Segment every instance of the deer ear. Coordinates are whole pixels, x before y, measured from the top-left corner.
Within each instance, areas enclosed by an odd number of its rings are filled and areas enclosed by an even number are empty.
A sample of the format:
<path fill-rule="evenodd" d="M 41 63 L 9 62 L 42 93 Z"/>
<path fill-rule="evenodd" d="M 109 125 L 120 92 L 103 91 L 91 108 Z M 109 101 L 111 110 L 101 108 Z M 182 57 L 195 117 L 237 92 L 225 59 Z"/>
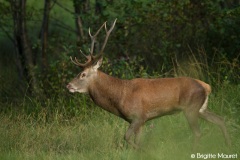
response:
<path fill-rule="evenodd" d="M 96 70 L 102 65 L 102 62 L 103 58 L 102 57 L 100 58 L 99 59 L 93 66 L 93 69 Z"/>

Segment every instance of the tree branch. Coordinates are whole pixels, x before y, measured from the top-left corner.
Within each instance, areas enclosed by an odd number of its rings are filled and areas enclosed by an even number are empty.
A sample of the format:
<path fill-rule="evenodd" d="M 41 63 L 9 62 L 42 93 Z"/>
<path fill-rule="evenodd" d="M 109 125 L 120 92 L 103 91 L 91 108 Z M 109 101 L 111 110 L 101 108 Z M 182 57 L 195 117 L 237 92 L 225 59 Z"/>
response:
<path fill-rule="evenodd" d="M 56 18 L 51 17 L 51 19 L 55 21 L 55 25 L 61 26 L 60 27 L 65 29 L 76 34 L 78 32 L 76 30 L 72 29 L 72 27 L 65 24 L 61 21 Z"/>
<path fill-rule="evenodd" d="M 74 15 L 76 14 L 69 9 L 62 5 L 61 3 L 57 2 L 57 0 L 53 0 L 53 2 L 66 11 Z"/>

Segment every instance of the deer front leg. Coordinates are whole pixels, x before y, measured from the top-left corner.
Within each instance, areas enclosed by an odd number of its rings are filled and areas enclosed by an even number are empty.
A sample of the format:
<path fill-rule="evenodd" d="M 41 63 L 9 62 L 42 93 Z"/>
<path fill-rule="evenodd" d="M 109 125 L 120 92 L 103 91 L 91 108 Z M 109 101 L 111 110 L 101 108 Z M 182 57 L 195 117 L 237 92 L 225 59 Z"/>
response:
<path fill-rule="evenodd" d="M 127 142 L 136 149 L 140 148 L 139 147 L 138 145 L 139 145 L 140 134 L 142 125 L 143 125 L 143 122 L 140 120 L 136 120 L 131 123 L 130 124 L 130 125 L 125 135 L 125 137 L 124 137 Z M 135 136 L 135 141 L 131 141 L 131 137 L 134 136 Z"/>

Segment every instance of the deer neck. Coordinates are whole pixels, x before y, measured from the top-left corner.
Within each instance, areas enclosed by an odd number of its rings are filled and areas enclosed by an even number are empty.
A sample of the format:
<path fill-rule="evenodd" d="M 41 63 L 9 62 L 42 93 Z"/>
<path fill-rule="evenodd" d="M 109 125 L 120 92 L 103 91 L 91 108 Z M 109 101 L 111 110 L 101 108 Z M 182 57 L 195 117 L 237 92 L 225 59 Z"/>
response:
<path fill-rule="evenodd" d="M 91 97 L 94 102 L 102 108 L 116 115 L 121 116 L 121 112 L 118 109 L 121 104 L 121 103 L 118 102 L 123 100 L 126 81 L 127 80 L 122 80 L 108 75 L 100 71 L 98 71 L 97 78 L 89 85 L 89 89 L 88 89 L 90 97 Z"/>

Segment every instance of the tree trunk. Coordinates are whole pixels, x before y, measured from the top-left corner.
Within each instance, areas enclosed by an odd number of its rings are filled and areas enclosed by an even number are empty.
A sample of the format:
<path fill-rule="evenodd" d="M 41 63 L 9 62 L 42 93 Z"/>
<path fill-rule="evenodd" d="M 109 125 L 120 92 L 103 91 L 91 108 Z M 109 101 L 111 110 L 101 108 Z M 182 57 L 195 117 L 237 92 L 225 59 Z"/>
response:
<path fill-rule="evenodd" d="M 80 48 L 83 42 L 84 43 L 86 40 L 86 38 L 84 34 L 83 27 L 83 22 L 81 16 L 85 14 L 87 12 L 89 5 L 89 1 L 87 0 L 73 0 L 74 9 L 75 15 L 75 22 L 77 30 L 77 46 Z"/>
<path fill-rule="evenodd" d="M 96 0 L 95 5 L 95 15 L 101 15 L 102 11 L 102 5 L 100 0 Z"/>
<path fill-rule="evenodd" d="M 12 0 L 8 2 L 10 2 L 12 10 L 13 18 L 14 29 L 15 49 L 17 56 L 20 60 L 21 65 L 19 64 L 22 71 L 26 81 L 27 81 L 29 85 L 30 93 L 35 94 L 37 91 L 37 80 L 35 76 L 33 58 L 33 54 L 32 49 L 30 43 L 28 39 L 26 24 L 25 16 L 26 6 L 26 0 Z"/>
<path fill-rule="evenodd" d="M 48 65 L 47 58 L 48 36 L 49 17 L 50 11 L 51 5 L 50 7 L 51 1 L 52 0 L 45 0 L 44 12 L 43 16 L 41 32 L 41 36 L 40 34 L 42 48 L 41 53 L 42 51 L 41 58 L 41 64 L 44 71 Z"/>

